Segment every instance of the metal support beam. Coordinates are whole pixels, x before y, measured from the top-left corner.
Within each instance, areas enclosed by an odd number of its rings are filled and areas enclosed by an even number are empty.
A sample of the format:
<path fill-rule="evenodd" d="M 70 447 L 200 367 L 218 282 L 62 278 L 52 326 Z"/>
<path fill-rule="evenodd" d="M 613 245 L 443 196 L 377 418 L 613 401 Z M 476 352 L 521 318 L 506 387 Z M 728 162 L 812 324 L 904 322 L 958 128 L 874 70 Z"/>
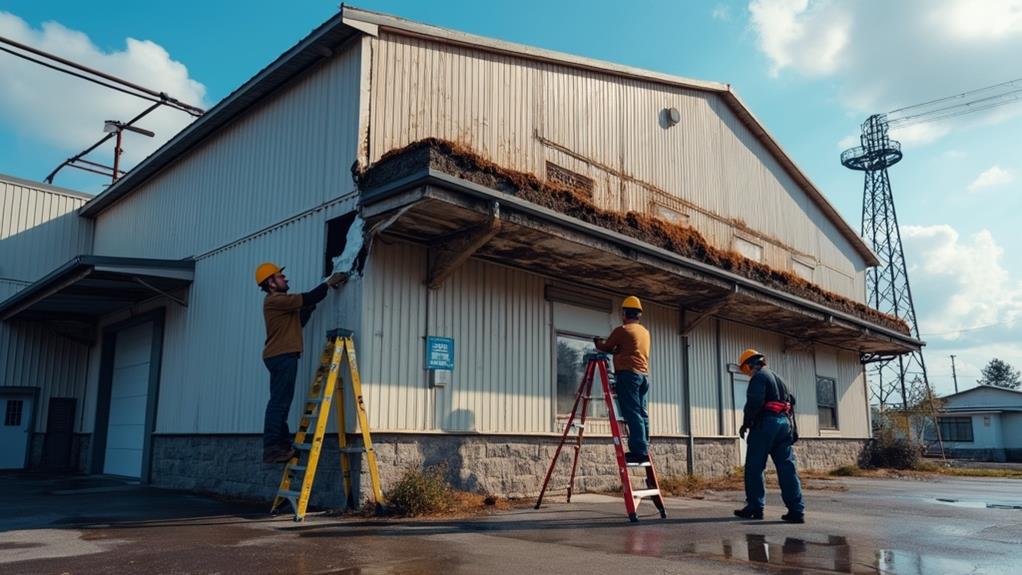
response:
<path fill-rule="evenodd" d="M 687 307 L 683 308 L 681 334 L 687 336 L 697 327 L 715 314 L 734 299 L 737 291 L 732 291 L 725 296 L 712 302 L 706 307 L 698 309 L 693 309 Z"/>
<path fill-rule="evenodd" d="M 451 275 L 470 257 L 482 247 L 499 232 L 501 225 L 499 202 L 492 202 L 489 218 L 479 225 L 456 233 L 429 247 L 429 268 L 427 284 L 429 288 L 435 290 L 442 286 L 443 282 Z"/>
<path fill-rule="evenodd" d="M 135 275 L 131 278 L 137 283 L 160 295 L 165 297 L 184 307 L 188 307 L 187 302 L 183 299 L 168 293 L 167 292 L 156 287 Z"/>

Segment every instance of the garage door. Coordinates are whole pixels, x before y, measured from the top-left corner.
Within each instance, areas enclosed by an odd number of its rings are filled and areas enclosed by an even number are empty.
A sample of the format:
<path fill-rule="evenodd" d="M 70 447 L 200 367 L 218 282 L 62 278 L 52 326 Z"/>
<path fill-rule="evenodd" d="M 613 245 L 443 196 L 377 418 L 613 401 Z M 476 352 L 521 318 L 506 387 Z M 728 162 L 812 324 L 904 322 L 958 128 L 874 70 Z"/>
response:
<path fill-rule="evenodd" d="M 142 474 L 142 465 L 146 431 L 146 421 L 152 346 L 153 324 L 149 322 L 119 331 L 116 336 L 112 375 L 104 468 L 104 473 L 139 478 Z"/>

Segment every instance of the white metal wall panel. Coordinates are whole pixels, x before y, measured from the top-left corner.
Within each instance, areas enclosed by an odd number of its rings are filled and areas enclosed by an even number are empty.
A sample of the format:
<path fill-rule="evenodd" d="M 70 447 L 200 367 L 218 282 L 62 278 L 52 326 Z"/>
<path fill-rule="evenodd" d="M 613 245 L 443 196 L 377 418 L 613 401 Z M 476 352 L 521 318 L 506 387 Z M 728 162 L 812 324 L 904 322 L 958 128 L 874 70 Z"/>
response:
<path fill-rule="evenodd" d="M 145 429 L 153 337 L 153 324 L 149 322 L 120 331 L 116 336 L 110 392 L 110 405 L 104 463 L 104 473 L 132 477 L 141 477 L 146 430 Z"/>
<path fill-rule="evenodd" d="M 789 270 L 791 249 L 845 275 L 820 274 L 826 288 L 861 301 L 860 288 L 846 280 L 864 267 L 863 260 L 805 193 L 720 98 L 712 94 L 483 51 L 385 32 L 374 42 L 369 160 L 425 137 L 439 137 L 462 143 L 503 166 L 544 176 L 547 160 L 594 179 L 594 200 L 599 206 L 619 210 L 649 211 L 654 203 L 688 202 L 690 222 L 718 247 L 730 250 L 736 219 L 771 240 L 764 245 L 767 264 Z M 668 127 L 660 116 L 665 107 L 677 107 L 683 118 L 677 126 Z"/>
<path fill-rule="evenodd" d="M 423 368 L 423 340 L 426 320 L 425 253 L 421 248 L 403 243 L 391 244 L 382 240 L 375 242 L 366 266 L 366 284 L 362 330 L 366 336 L 362 340 L 363 358 L 360 365 L 369 423 L 373 430 L 432 430 L 432 392 L 428 389 Z M 456 353 L 459 360 L 466 353 L 461 341 L 456 341 Z"/>
<path fill-rule="evenodd" d="M 839 417 L 840 435 L 844 437 L 861 438 L 867 438 L 871 436 L 867 390 L 862 366 L 856 353 L 843 351 L 837 351 L 838 382 L 837 386 Z"/>
<path fill-rule="evenodd" d="M 34 186 L 27 182 L 0 176 L 0 301 L 9 297 L 77 255 L 91 253 L 92 222 L 78 217 L 74 211 L 85 202 L 87 198 L 71 193 L 64 193 L 44 185 Z M 80 410 L 86 379 L 87 347 L 57 336 L 37 325 L 18 325 L 0 322 L 0 386 L 26 386 L 40 388 L 39 398 L 34 407 L 34 432 L 44 432 L 50 397 L 78 397 Z"/>
<path fill-rule="evenodd" d="M 654 435 L 680 435 L 685 429 L 683 358 L 684 353 L 681 336 L 679 332 L 679 313 L 677 309 L 645 302 L 642 320 L 651 334 L 649 407 L 650 433 Z"/>
<path fill-rule="evenodd" d="M 689 357 L 690 397 L 693 413 L 693 435 L 698 436 L 715 436 L 720 434 L 720 412 L 721 384 L 727 393 L 723 398 L 730 398 L 730 379 L 721 375 L 722 363 L 718 355 L 717 333 L 716 320 L 712 319 L 700 323 L 689 335 Z M 726 415 L 725 420 L 730 420 L 730 401 L 725 400 L 724 405 Z"/>
<path fill-rule="evenodd" d="M 356 43 L 267 103 L 237 121 L 99 216 L 96 237 L 96 254 L 175 259 L 198 256 L 353 190 L 350 169 L 358 154 L 361 65 L 360 42 Z"/>
<path fill-rule="evenodd" d="M 77 216 L 75 210 L 86 202 L 85 198 L 46 189 L 42 186 L 34 188 L 23 182 L 7 180 L 0 174 L 0 280 L 34 281 L 77 255 L 91 253 L 92 222 Z"/>
<path fill-rule="evenodd" d="M 268 374 L 261 357 L 265 336 L 262 308 L 263 294 L 254 284 L 253 275 L 256 266 L 263 261 L 273 261 L 285 266 L 293 293 L 310 290 L 322 280 L 325 221 L 354 208 L 353 196 L 348 202 L 309 215 L 198 260 L 187 309 L 170 303 L 167 310 L 156 433 L 261 433 L 265 406 L 269 396 Z M 299 403 L 311 380 L 327 330 L 337 327 L 356 329 L 356 344 L 362 345 L 360 305 L 362 280 L 352 280 L 339 292 L 331 292 L 320 305 L 303 331 L 305 344 L 297 381 L 295 405 Z M 292 428 L 296 425 L 299 409 L 293 407 L 290 420 Z"/>

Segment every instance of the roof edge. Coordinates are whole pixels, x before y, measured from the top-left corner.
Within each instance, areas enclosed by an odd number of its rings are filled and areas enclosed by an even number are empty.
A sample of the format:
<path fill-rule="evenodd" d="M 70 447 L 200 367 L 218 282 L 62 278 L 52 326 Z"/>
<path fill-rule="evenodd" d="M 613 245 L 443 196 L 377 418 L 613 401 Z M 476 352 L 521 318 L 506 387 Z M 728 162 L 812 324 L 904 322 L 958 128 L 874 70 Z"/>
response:
<path fill-rule="evenodd" d="M 19 186 L 32 188 L 37 190 L 66 196 L 87 201 L 91 200 L 95 196 L 83 193 L 78 191 L 28 179 L 1 173 L 0 174 L 0 181 L 7 182 Z"/>

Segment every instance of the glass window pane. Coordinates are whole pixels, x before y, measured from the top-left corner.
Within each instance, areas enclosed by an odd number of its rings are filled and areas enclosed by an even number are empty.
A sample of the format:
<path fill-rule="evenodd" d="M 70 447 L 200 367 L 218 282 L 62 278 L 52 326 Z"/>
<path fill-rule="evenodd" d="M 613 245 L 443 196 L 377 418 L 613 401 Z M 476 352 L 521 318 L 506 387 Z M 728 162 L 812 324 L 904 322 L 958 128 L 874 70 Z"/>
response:
<path fill-rule="evenodd" d="M 4 421 L 4 426 L 20 426 L 22 420 L 23 400 L 8 400 L 6 406 Z"/>
<path fill-rule="evenodd" d="M 584 375 L 586 366 L 584 359 L 586 355 L 596 351 L 591 339 L 587 339 L 582 337 L 558 334 L 557 339 L 556 364 L 557 386 L 556 408 L 559 415 L 569 415 L 575 400 L 575 395 Z M 607 412 L 602 399 L 592 399 L 590 407 L 589 417 L 606 417 Z M 602 398 L 602 391 L 598 375 L 593 384 L 592 395 L 597 398 Z"/>
<path fill-rule="evenodd" d="M 836 407 L 837 403 L 836 399 L 835 380 L 828 378 L 817 377 L 817 402 L 819 407 Z"/>

